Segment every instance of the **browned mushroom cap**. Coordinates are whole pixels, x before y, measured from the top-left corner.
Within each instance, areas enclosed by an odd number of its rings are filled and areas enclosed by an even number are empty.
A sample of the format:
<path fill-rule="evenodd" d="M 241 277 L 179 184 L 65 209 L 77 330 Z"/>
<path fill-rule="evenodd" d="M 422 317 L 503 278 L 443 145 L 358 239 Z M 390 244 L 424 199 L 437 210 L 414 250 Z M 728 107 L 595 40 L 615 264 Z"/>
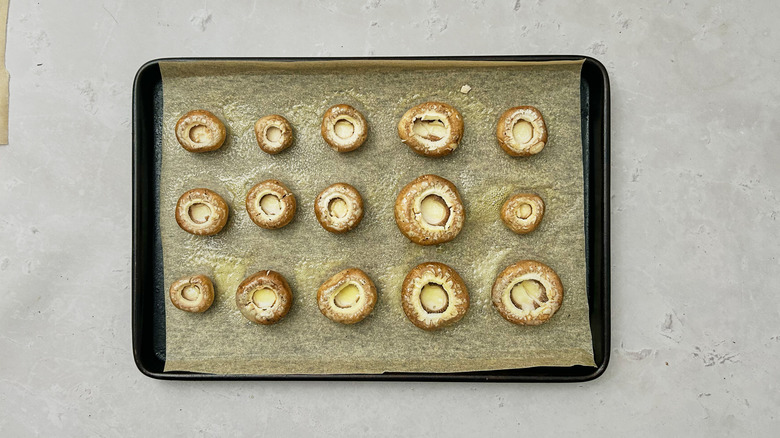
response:
<path fill-rule="evenodd" d="M 519 106 L 505 111 L 499 119 L 497 126 L 496 133 L 499 144 L 505 152 L 513 156 L 528 156 L 539 153 L 545 146 L 547 139 L 547 131 L 545 122 L 539 110 L 531 106 Z"/>
<path fill-rule="evenodd" d="M 324 229 L 333 233 L 344 233 L 353 229 L 359 224 L 363 216 L 363 202 L 360 193 L 351 185 L 344 183 L 337 183 L 328 187 L 319 194 L 315 201 L 315 214 L 319 222 Z"/>
<path fill-rule="evenodd" d="M 212 151 L 220 148 L 225 140 L 226 132 L 224 124 L 212 113 L 204 110 L 195 110 L 187 113 L 178 120 L 175 129 L 176 137 L 183 148 L 191 152 L 203 152 Z"/>
<path fill-rule="evenodd" d="M 433 262 L 420 264 L 410 271 L 403 282 L 402 291 L 402 307 L 408 319 L 417 327 L 427 330 L 433 330 L 459 321 L 467 312 L 469 305 L 469 294 L 463 281 L 456 271 L 444 264 Z"/>
<path fill-rule="evenodd" d="M 258 272 L 248 277 L 238 286 L 236 294 L 236 304 L 242 315 L 251 321 L 259 324 L 268 325 L 276 323 L 287 314 L 292 305 L 293 298 L 289 285 L 284 277 L 277 272 L 268 270 Z"/>
<path fill-rule="evenodd" d="M 354 150 L 361 146 L 365 142 L 368 132 L 368 126 L 366 120 L 361 113 L 351 106 L 344 104 L 339 104 L 329 108 L 324 115 L 321 127 L 321 135 L 331 148 L 339 152 L 346 152 Z"/>
<path fill-rule="evenodd" d="M 256 121 L 254 128 L 257 142 L 260 148 L 267 153 L 272 154 L 276 154 L 286 149 L 292 144 L 293 138 L 292 128 L 289 122 L 283 117 L 279 115 L 270 115 L 261 118 Z"/>
<path fill-rule="evenodd" d="M 560 307 L 563 299 L 563 286 L 557 274 L 549 267 L 537 261 L 529 260 L 522 260 L 508 267 L 496 278 L 492 290 L 492 300 L 493 304 L 504 318 L 512 323 L 524 325 L 539 325 L 550 319 Z"/>
<path fill-rule="evenodd" d="M 438 157 L 447 155 L 456 149 L 463 135 L 463 121 L 459 112 L 453 107 L 445 103 L 437 102 L 427 102 L 409 109 L 400 120 L 397 127 L 398 134 L 402 141 L 414 151 L 423 156 Z"/>
<path fill-rule="evenodd" d="M 323 315 L 336 322 L 347 324 L 353 324 L 362 320 L 371 313 L 377 300 L 377 292 L 374 284 L 364 271 L 356 268 L 352 268 L 341 271 L 322 284 L 318 290 L 317 297 L 317 303 Z"/>
<path fill-rule="evenodd" d="M 266 229 L 275 229 L 280 228 L 288 224 L 293 218 L 295 214 L 297 204 L 294 194 L 281 182 L 277 180 L 266 180 L 254 186 L 248 193 L 246 199 L 246 209 L 251 219 L 259 226 Z"/>
<path fill-rule="evenodd" d="M 395 205 L 395 215 L 396 223 L 400 231 L 413 242 L 422 245 L 432 245 L 447 242 L 455 238 L 462 229 L 465 218 L 465 212 L 457 188 L 449 181 L 436 175 L 424 175 L 417 178 L 405 186 L 398 195 Z"/>
<path fill-rule="evenodd" d="M 544 213 L 544 201 L 538 195 L 527 193 L 521 193 L 510 197 L 504 204 L 501 210 L 501 217 L 505 224 L 514 232 L 520 234 L 525 234 L 530 232 L 537 228 L 543 217 Z"/>
<path fill-rule="evenodd" d="M 170 300 L 175 307 L 184 311 L 195 313 L 201 313 L 207 310 L 212 305 L 214 298 L 214 288 L 210 279 L 204 275 L 195 275 L 183 277 L 175 281 L 170 287 L 169 292 Z"/>
<path fill-rule="evenodd" d="M 178 200 L 175 212 L 176 221 L 182 229 L 192 234 L 199 235 L 212 235 L 218 233 L 226 224 L 228 217 L 228 207 L 224 200 L 217 193 L 205 188 L 197 188 L 185 192 Z"/>

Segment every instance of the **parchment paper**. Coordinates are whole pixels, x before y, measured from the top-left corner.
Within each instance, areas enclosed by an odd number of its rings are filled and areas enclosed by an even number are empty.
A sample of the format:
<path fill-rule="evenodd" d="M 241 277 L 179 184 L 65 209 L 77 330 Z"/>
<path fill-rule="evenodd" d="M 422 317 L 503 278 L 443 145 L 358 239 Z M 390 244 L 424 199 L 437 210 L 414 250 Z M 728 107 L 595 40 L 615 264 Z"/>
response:
<path fill-rule="evenodd" d="M 313 63 L 207 62 L 161 62 L 164 104 L 160 206 L 165 288 L 181 276 L 204 272 L 215 280 L 216 298 L 212 308 L 203 314 L 189 314 L 174 308 L 166 297 L 166 369 L 216 373 L 255 374 L 423 372 L 453 372 L 542 366 L 594 365 L 585 286 L 582 154 L 580 130 L 580 62 L 546 64 L 451 62 L 389 62 L 365 61 Z M 463 198 L 467 216 L 464 229 L 453 242 L 426 248 L 410 242 L 396 229 L 392 207 L 402 186 L 424 173 L 435 173 L 454 182 Z M 504 320 L 492 306 L 489 291 L 498 272 L 520 259 L 536 259 L 553 267 L 566 289 L 562 307 L 548 323 L 534 327 L 516 326 Z M 470 292 L 471 306 L 465 318 L 453 326 L 430 333 L 417 328 L 406 319 L 400 304 L 400 287 L 408 270 L 425 261 L 445 262 L 461 274 Z M 395 124 L 408 108 L 427 100 L 440 100 L 454 105 L 462 113 L 466 130 L 459 148 L 447 158 L 420 158 L 398 140 Z M 360 267 L 375 281 L 380 297 L 373 313 L 359 324 L 347 326 L 335 323 L 322 316 L 315 301 L 318 285 L 347 267 Z M 278 271 L 288 279 L 295 297 L 291 312 L 274 326 L 259 326 L 243 318 L 234 304 L 237 285 L 247 276 L 265 268 Z M 550 137 L 543 152 L 531 158 L 511 158 L 498 147 L 495 137 L 496 121 L 504 109 L 523 104 L 537 106 L 546 119 Z M 213 237 L 192 236 L 179 228 L 174 219 L 175 202 L 184 191 L 205 186 L 221 194 L 232 209 L 224 231 Z M 329 234 L 317 223 L 312 204 L 319 191 L 335 182 L 349 182 L 363 194 L 366 215 L 358 228 L 344 235 Z M 244 206 L 246 193 L 255 184 L 270 177 L 281 180 L 295 193 L 299 208 L 293 223 L 279 230 L 262 230 L 249 219 Z M 329 106 L 347 102 L 362 112 L 371 126 L 367 142 L 355 152 L 340 154 L 330 149 L 320 137 L 321 116 Z M 188 153 L 175 140 L 174 125 L 182 113 L 202 107 L 224 120 L 229 134 L 221 150 L 204 154 Z M 499 209 L 507 197 L 519 191 L 537 192 L 547 204 L 544 219 L 537 230 L 523 237 L 510 232 L 500 220 Z M 295 141 L 289 150 L 273 157 L 259 150 L 252 129 L 256 118 L 275 113 L 285 116 L 294 127 Z M 468 94 L 459 91 L 464 84 L 473 88 Z"/>

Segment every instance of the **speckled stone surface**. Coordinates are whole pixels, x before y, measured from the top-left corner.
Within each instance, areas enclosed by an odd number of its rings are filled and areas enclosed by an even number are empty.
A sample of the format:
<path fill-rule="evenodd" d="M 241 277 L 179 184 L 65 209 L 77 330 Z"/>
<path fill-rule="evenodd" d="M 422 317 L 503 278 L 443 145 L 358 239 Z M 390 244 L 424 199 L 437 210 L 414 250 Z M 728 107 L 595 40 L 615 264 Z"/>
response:
<path fill-rule="evenodd" d="M 11 75 L 9 146 L 0 146 L 0 426 L 3 436 L 166 436 L 272 434 L 281 436 L 336 435 L 545 435 L 554 429 L 566 436 L 773 435 L 778 423 L 780 360 L 779 230 L 780 160 L 778 113 L 780 62 L 773 2 L 723 3 L 672 1 L 645 6 L 603 1 L 572 3 L 527 0 L 446 2 L 442 1 L 286 2 L 235 1 L 228 8 L 216 2 L 140 1 L 28 2 L 11 0 L 6 64 Z M 168 382 L 149 379 L 136 370 L 132 357 L 130 318 L 131 196 L 131 95 L 134 72 L 147 60 L 165 56 L 283 56 L 456 55 L 461 54 L 587 54 L 605 63 L 612 83 L 612 237 L 613 343 L 611 364 L 603 377 L 584 384 L 471 384 L 315 382 Z"/>

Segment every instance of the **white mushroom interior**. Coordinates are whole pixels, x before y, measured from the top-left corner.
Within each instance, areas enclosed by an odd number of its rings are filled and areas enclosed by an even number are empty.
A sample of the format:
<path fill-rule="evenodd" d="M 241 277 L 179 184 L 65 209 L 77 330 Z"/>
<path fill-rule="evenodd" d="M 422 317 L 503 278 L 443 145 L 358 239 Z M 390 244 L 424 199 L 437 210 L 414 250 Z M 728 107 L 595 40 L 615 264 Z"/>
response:
<path fill-rule="evenodd" d="M 521 219 L 526 219 L 530 217 L 533 211 L 533 209 L 531 205 L 527 203 L 521 203 L 516 210 L 516 216 L 520 218 Z"/>
<path fill-rule="evenodd" d="M 355 305 L 359 301 L 360 297 L 360 292 L 358 288 L 355 284 L 349 283 L 343 287 L 336 293 L 334 297 L 334 304 L 340 308 L 349 308 Z"/>
<path fill-rule="evenodd" d="M 331 200 L 328 205 L 328 210 L 330 215 L 339 219 L 344 217 L 348 214 L 349 207 L 347 203 L 344 199 L 340 197 L 336 197 Z"/>
<path fill-rule="evenodd" d="M 420 303 L 425 310 L 430 313 L 442 313 L 448 307 L 448 295 L 442 286 L 442 285 L 435 283 L 428 283 L 422 287 L 420 295 Z"/>
<path fill-rule="evenodd" d="M 196 285 L 190 284 L 186 286 L 182 291 L 181 296 L 186 300 L 191 301 L 195 301 L 199 297 L 200 293 L 200 288 Z"/>
<path fill-rule="evenodd" d="M 420 207 L 423 220 L 430 225 L 443 225 L 448 219 L 450 214 L 450 210 L 443 198 L 434 194 L 430 194 L 421 201 Z"/>
<path fill-rule="evenodd" d="M 351 137 L 355 130 L 354 124 L 350 119 L 346 118 L 339 118 L 334 125 L 334 131 L 337 136 L 342 139 L 346 139 Z"/>
<path fill-rule="evenodd" d="M 267 140 L 271 142 L 276 143 L 281 139 L 282 135 L 282 131 L 279 127 L 275 126 L 271 126 L 267 128 L 265 135 Z"/>
<path fill-rule="evenodd" d="M 277 297 L 276 293 L 270 288 L 264 287 L 265 288 L 258 289 L 254 291 L 251 298 L 254 305 L 261 309 L 270 308 L 275 304 Z"/>
<path fill-rule="evenodd" d="M 426 139 L 433 140 L 439 140 L 443 138 L 447 135 L 447 126 L 444 118 L 436 114 L 427 114 L 415 119 L 414 118 L 412 129 L 415 134 Z"/>
<path fill-rule="evenodd" d="M 524 144 L 529 142 L 532 138 L 534 133 L 534 129 L 533 124 L 529 122 L 521 119 L 513 126 L 512 131 L 512 135 L 515 141 L 519 144 Z"/>
<path fill-rule="evenodd" d="M 514 285 L 510 292 L 510 297 L 512 302 L 517 308 L 522 310 L 525 312 L 530 312 L 538 308 L 544 303 L 548 301 L 545 287 L 538 280 L 523 280 Z"/>
<path fill-rule="evenodd" d="M 281 199 L 275 194 L 267 194 L 262 196 L 259 203 L 261 208 L 264 213 L 270 216 L 276 215 L 280 213 L 282 209 Z"/>
<path fill-rule="evenodd" d="M 205 143 L 211 141 L 212 137 L 212 131 L 204 125 L 199 124 L 190 128 L 188 135 L 191 140 L 196 143 Z"/>
<path fill-rule="evenodd" d="M 198 224 L 202 224 L 207 222 L 212 213 L 211 208 L 207 204 L 203 203 L 195 203 L 190 206 L 188 210 L 188 214 L 192 221 Z"/>

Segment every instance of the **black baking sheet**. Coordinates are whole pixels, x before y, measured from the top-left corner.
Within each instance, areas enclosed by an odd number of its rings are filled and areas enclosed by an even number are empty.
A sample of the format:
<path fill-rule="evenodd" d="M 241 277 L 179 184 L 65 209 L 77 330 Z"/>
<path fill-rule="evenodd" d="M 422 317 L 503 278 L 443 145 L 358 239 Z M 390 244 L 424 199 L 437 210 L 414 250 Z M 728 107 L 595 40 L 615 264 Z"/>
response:
<path fill-rule="evenodd" d="M 151 377 L 165 379 L 201 379 L 386 380 L 472 381 L 586 381 L 600 376 L 607 367 L 610 340 L 609 319 L 609 84 L 605 68 L 595 59 L 579 56 L 503 56 L 499 57 L 390 58 L 369 58 L 394 60 L 530 61 L 535 62 L 583 60 L 581 87 L 581 101 L 586 243 L 587 287 L 595 366 L 543 367 L 464 373 L 403 373 L 312 375 L 234 375 L 179 372 L 163 372 L 166 357 L 164 300 L 166 295 L 162 277 L 162 263 L 159 227 L 158 195 L 162 129 L 162 80 L 159 67 L 160 61 L 201 61 L 205 59 L 168 59 L 151 61 L 140 68 L 136 76 L 133 97 L 133 241 L 133 347 L 136 364 L 143 373 Z M 282 58 L 262 59 L 252 58 L 247 61 L 310 61 L 347 60 L 351 58 Z M 243 59 L 230 58 L 223 61 L 239 61 Z"/>

